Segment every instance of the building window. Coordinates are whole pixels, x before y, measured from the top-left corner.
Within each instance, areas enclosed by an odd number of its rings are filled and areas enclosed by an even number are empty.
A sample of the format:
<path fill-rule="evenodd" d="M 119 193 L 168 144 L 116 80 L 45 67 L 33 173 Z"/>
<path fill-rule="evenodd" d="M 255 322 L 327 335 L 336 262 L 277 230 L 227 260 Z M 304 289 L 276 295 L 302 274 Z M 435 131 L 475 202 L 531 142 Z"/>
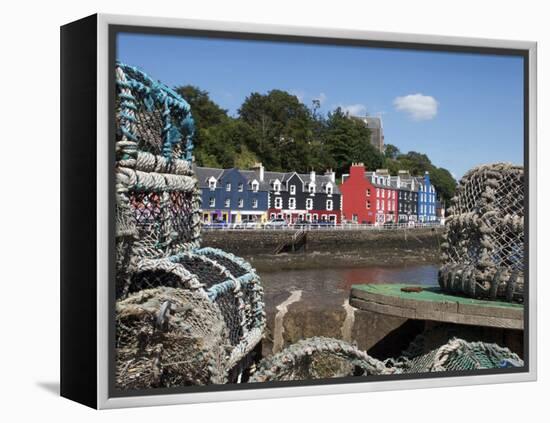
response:
<path fill-rule="evenodd" d="M 327 200 L 326 205 L 326 209 L 330 211 L 333 210 L 333 201 L 331 200 Z"/>
<path fill-rule="evenodd" d="M 216 182 L 215 177 L 214 179 L 213 177 L 209 179 L 209 186 L 210 190 L 215 190 L 216 186 Z"/>
<path fill-rule="evenodd" d="M 215 207 L 215 197 L 210 197 L 209 202 L 209 207 Z"/>
<path fill-rule="evenodd" d="M 276 199 L 275 197 L 275 208 L 280 209 L 282 208 L 282 199 L 281 197 L 277 197 Z"/>
<path fill-rule="evenodd" d="M 395 201 L 396 197 L 396 192 L 394 191 L 392 191 L 392 197 Z"/>
<path fill-rule="evenodd" d="M 381 197 L 384 198 L 385 198 L 385 189 L 381 189 Z"/>
<path fill-rule="evenodd" d="M 289 209 L 295 209 L 296 207 L 296 199 L 294 198 L 289 198 Z"/>
<path fill-rule="evenodd" d="M 313 208 L 313 200 L 311 199 L 306 199 L 306 209 L 308 210 L 312 210 Z"/>
<path fill-rule="evenodd" d="M 371 196 L 371 192 L 370 188 L 367 188 L 366 192 L 366 196 L 369 197 Z"/>
<path fill-rule="evenodd" d="M 255 179 L 252 183 L 252 188 L 253 192 L 257 192 L 259 188 L 259 184 Z"/>
<path fill-rule="evenodd" d="M 244 206 L 244 200 L 241 198 L 239 198 L 238 201 L 238 206 L 239 208 L 243 208 Z"/>
<path fill-rule="evenodd" d="M 314 221 L 318 221 L 318 214 L 313 214 L 313 219 Z"/>
<path fill-rule="evenodd" d="M 243 183 L 239 183 L 238 186 L 238 190 L 239 192 L 243 192 L 244 191 L 244 187 Z"/>
<path fill-rule="evenodd" d="M 229 192 L 231 191 L 231 183 L 226 183 L 226 191 Z"/>
<path fill-rule="evenodd" d="M 258 208 L 258 201 L 257 199 L 253 199 L 252 202 L 252 208 Z"/>
<path fill-rule="evenodd" d="M 296 193 L 296 185 L 291 185 L 290 188 L 290 195 L 295 195 Z"/>
<path fill-rule="evenodd" d="M 315 189 L 315 185 L 311 183 L 310 182 L 308 189 L 309 193 L 314 193 Z"/>
<path fill-rule="evenodd" d="M 377 200 L 376 205 L 376 209 L 379 210 L 380 208 L 380 200 Z"/>
<path fill-rule="evenodd" d="M 230 208 L 231 201 L 229 200 L 231 199 L 225 199 L 225 203 L 224 201 L 225 208 Z"/>
<path fill-rule="evenodd" d="M 376 196 L 377 198 L 380 197 L 380 189 L 378 188 L 376 188 Z"/>
<path fill-rule="evenodd" d="M 326 192 L 328 195 L 332 195 L 333 189 L 331 185 L 327 185 L 326 188 Z"/>

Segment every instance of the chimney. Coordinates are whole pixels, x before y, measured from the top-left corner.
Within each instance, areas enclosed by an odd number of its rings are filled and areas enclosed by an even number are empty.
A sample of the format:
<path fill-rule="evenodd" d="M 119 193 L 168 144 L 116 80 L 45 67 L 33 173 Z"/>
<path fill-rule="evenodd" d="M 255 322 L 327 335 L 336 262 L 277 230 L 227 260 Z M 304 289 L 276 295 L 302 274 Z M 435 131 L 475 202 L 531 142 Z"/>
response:
<path fill-rule="evenodd" d="M 353 162 L 350 168 L 350 177 L 353 177 L 364 178 L 366 170 L 364 164 L 360 162 Z"/>
<path fill-rule="evenodd" d="M 261 162 L 258 162 L 254 164 L 252 168 L 258 175 L 259 181 L 262 182 L 264 181 L 264 170 L 265 170 Z"/>
<path fill-rule="evenodd" d="M 315 179 L 316 175 L 315 170 L 311 170 L 310 175 L 310 182 L 315 183 Z"/>
<path fill-rule="evenodd" d="M 410 178 L 410 172 L 407 170 L 398 170 L 398 175 L 402 178 Z"/>
<path fill-rule="evenodd" d="M 333 184 L 334 182 L 335 184 L 335 172 L 331 169 L 327 169 L 326 173 L 325 171 L 325 176 L 328 176 Z"/>

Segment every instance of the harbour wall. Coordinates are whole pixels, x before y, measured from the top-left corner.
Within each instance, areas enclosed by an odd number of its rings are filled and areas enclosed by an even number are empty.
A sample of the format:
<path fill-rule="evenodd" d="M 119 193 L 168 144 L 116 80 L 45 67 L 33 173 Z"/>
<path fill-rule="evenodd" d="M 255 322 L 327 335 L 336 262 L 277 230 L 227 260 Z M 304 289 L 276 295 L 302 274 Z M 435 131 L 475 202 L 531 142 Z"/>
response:
<path fill-rule="evenodd" d="M 380 230 L 375 229 L 361 230 L 312 230 L 307 232 L 306 252 L 352 252 L 360 249 L 365 252 L 376 253 L 377 250 L 387 250 L 398 249 L 402 251 L 412 251 L 416 249 L 427 249 L 438 250 L 441 242 L 441 236 L 443 232 L 443 227 L 400 229 L 390 230 L 386 229 Z M 202 233 L 203 245 L 216 248 L 221 248 L 232 253 L 243 256 L 267 254 L 272 254 L 281 243 L 290 241 L 296 232 L 292 230 L 209 230 Z"/>

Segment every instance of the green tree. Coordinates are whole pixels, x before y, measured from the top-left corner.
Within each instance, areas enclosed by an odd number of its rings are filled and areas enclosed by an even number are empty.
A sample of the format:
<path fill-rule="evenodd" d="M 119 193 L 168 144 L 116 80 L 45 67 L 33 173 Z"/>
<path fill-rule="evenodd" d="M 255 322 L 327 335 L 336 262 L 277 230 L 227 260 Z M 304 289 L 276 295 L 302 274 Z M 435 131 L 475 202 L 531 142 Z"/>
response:
<path fill-rule="evenodd" d="M 394 160 L 401 154 L 399 148 L 392 144 L 386 144 L 384 148 L 384 154 L 385 158 L 389 159 Z"/>
<path fill-rule="evenodd" d="M 175 91 L 183 97 L 188 102 L 191 107 L 192 114 L 196 124 L 199 129 L 203 128 L 207 128 L 221 123 L 228 118 L 227 111 L 219 107 L 215 102 L 210 99 L 209 93 L 195 86 L 189 85 L 175 87 Z"/>
<path fill-rule="evenodd" d="M 291 168 L 300 171 L 306 171 L 311 163 L 308 145 L 312 137 L 313 120 L 310 112 L 306 106 L 300 102 L 297 97 L 281 90 L 272 90 L 266 94 L 252 93 L 245 99 L 239 111 L 239 117 L 252 128 L 255 134 L 255 142 L 249 145 L 249 149 L 262 159 L 266 167 L 276 170 L 283 170 Z"/>
<path fill-rule="evenodd" d="M 331 156 L 334 163 L 334 169 L 339 176 L 343 173 L 347 172 L 353 162 L 362 162 L 370 169 L 380 168 L 383 164 L 383 157 L 370 142 L 370 131 L 362 120 L 351 117 L 344 113 L 341 108 L 337 108 L 328 114 L 324 139 L 326 149 Z"/>

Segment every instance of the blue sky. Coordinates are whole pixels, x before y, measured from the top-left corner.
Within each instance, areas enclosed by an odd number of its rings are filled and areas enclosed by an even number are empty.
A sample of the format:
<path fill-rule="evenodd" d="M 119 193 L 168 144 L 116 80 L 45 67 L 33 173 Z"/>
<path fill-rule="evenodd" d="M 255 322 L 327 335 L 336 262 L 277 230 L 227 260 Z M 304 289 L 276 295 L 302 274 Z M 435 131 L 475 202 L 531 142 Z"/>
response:
<path fill-rule="evenodd" d="M 474 165 L 499 161 L 523 164 L 523 65 L 521 57 L 336 46 L 258 41 L 226 40 L 181 36 L 166 36 L 131 34 L 119 34 L 117 40 L 117 59 L 141 68 L 153 77 L 170 86 L 192 84 L 208 91 L 213 100 L 234 115 L 246 96 L 254 91 L 265 93 L 272 89 L 283 89 L 295 94 L 309 106 L 314 98 L 322 101 L 321 111 L 326 112 L 340 105 L 355 114 L 381 115 L 383 122 L 386 143 L 397 145 L 403 153 L 412 150 L 426 153 L 435 165 L 447 168 L 458 178 Z"/>

